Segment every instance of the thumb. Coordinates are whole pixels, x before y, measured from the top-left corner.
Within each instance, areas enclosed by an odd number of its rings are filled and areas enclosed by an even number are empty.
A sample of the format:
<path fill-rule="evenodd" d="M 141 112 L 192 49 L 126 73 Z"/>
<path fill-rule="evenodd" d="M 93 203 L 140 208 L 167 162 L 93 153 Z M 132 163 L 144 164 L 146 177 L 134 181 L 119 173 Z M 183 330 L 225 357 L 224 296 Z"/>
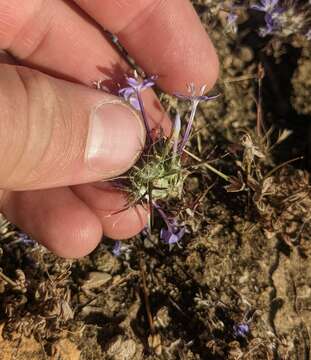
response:
<path fill-rule="evenodd" d="M 145 130 L 142 122 L 136 112 L 116 97 L 76 84 L 53 78 L 32 69 L 10 65 L 0 65 L 0 109 L 1 113 L 0 130 L 0 189 L 17 190 L 26 190 L 78 184 L 100 180 L 118 175 L 129 169 L 136 161 L 143 147 L 145 139 Z"/>

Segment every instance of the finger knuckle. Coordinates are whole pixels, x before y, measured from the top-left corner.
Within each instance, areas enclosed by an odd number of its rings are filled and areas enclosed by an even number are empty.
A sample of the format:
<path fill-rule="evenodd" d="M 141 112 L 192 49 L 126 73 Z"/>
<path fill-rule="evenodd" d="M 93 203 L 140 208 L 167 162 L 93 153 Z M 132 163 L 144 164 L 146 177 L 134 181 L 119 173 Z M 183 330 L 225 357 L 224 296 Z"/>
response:
<path fill-rule="evenodd" d="M 1 82 L 0 88 L 4 88 L 0 96 L 0 104 L 1 110 L 5 115 L 3 121 L 1 122 L 2 134 L 5 139 L 5 145 L 0 147 L 0 158 L 7 160 L 5 165 L 0 172 L 0 182 L 3 187 L 9 186 L 18 187 L 22 184 L 38 181 L 40 176 L 44 173 L 45 161 L 51 146 L 51 141 L 54 125 L 53 118 L 60 113 L 59 106 L 55 92 L 48 77 L 30 69 L 10 66 L 6 70 L 7 82 Z"/>

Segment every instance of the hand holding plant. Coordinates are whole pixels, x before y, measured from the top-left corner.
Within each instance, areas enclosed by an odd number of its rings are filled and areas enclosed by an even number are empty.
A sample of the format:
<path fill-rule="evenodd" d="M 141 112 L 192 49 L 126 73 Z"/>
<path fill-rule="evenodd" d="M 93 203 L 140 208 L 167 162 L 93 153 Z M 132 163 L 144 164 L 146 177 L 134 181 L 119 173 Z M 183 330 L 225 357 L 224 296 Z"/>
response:
<path fill-rule="evenodd" d="M 145 227 L 146 213 L 141 206 L 129 208 L 121 214 L 112 215 L 125 206 L 126 198 L 122 192 L 95 182 L 122 174 L 133 165 L 142 150 L 144 141 L 144 128 L 134 111 L 116 96 L 117 86 L 132 69 L 108 38 L 102 28 L 118 36 L 120 42 L 147 74 L 158 74 L 157 84 L 167 92 L 186 92 L 185 84 L 192 82 L 199 88 L 204 84 L 212 87 L 217 77 L 218 61 L 213 47 L 189 1 L 185 0 L 159 1 L 114 1 L 110 2 L 77 0 L 73 2 L 63 0 L 51 1 L 15 1 L 0 0 L 0 46 L 3 51 L 0 69 L 1 145 L 0 152 L 2 163 L 0 171 L 1 209 L 8 219 L 60 256 L 69 257 L 83 256 L 93 250 L 104 234 L 120 240 L 132 236 Z M 162 127 L 165 132 L 170 133 L 170 124 L 152 90 L 147 90 L 143 96 L 150 129 Z M 90 84 L 99 78 L 105 87 L 106 93 L 90 89 Z"/>

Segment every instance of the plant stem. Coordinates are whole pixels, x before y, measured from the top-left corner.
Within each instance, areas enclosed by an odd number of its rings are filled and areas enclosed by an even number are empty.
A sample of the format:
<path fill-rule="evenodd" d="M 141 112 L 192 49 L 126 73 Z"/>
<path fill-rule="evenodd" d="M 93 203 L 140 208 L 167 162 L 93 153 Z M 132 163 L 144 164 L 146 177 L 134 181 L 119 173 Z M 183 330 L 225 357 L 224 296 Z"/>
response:
<path fill-rule="evenodd" d="M 303 158 L 303 156 L 299 157 L 297 157 L 293 159 L 287 161 L 277 166 L 270 171 L 265 175 L 263 179 L 266 179 L 281 168 L 285 166 L 290 164 L 290 163 L 300 160 L 304 159 Z"/>
<path fill-rule="evenodd" d="M 15 282 L 8 277 L 0 271 L 0 278 L 1 278 L 8 283 L 14 287 L 18 286 L 17 285 L 16 282 Z"/>
<path fill-rule="evenodd" d="M 178 153 L 178 148 L 179 136 L 181 128 L 181 121 L 179 113 L 177 113 L 176 116 L 174 124 L 173 131 L 171 139 L 173 140 L 173 151 L 172 162 L 174 162 Z"/>
<path fill-rule="evenodd" d="M 153 316 L 152 316 L 150 303 L 149 298 L 149 292 L 147 286 L 146 278 L 145 267 L 144 262 L 142 257 L 140 257 L 140 262 L 139 260 L 140 266 L 143 292 L 145 305 L 146 312 L 150 330 L 151 335 L 155 334 L 155 328 L 153 320 Z"/>
<path fill-rule="evenodd" d="M 224 180 L 228 182 L 230 181 L 230 177 L 227 175 L 218 170 L 211 165 L 206 163 L 202 163 L 204 164 L 200 165 L 205 167 L 216 174 L 217 175 L 224 179 Z M 183 151 L 194 159 L 200 162 L 202 162 L 204 161 L 195 155 L 186 150 Z"/>
<path fill-rule="evenodd" d="M 146 130 L 147 134 L 147 138 L 150 143 L 152 143 L 151 130 L 148 121 L 144 105 L 141 95 L 139 91 L 136 91 L 136 93 L 140 108 L 142 116 Z"/>
<path fill-rule="evenodd" d="M 189 139 L 195 115 L 199 102 L 195 100 L 192 103 L 192 107 L 190 116 L 188 122 L 185 134 L 184 134 L 182 142 L 179 149 L 179 154 L 181 154 L 184 150 L 185 146 Z"/>
<path fill-rule="evenodd" d="M 168 218 L 164 212 L 158 204 L 154 201 L 152 201 L 153 206 L 154 206 L 162 218 L 163 220 L 166 224 L 169 230 L 170 228 L 171 230 L 171 225 L 168 219 Z"/>

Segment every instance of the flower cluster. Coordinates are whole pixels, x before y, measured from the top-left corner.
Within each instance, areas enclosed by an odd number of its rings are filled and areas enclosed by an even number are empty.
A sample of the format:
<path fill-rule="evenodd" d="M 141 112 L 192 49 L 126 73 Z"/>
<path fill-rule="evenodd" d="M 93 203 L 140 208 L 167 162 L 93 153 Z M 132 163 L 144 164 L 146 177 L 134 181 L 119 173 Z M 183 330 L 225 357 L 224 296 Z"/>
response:
<path fill-rule="evenodd" d="M 265 13 L 265 22 L 266 26 L 261 28 L 260 29 L 259 31 L 261 36 L 265 36 L 273 33 L 279 29 L 280 25 L 279 19 L 279 15 L 284 11 L 279 5 L 279 0 L 260 0 L 260 4 L 254 5 L 251 6 L 251 9 L 263 12 Z"/>
<path fill-rule="evenodd" d="M 205 95 L 206 88 L 206 84 L 201 87 L 199 95 L 196 94 L 195 86 L 192 82 L 188 87 L 188 91 L 189 95 L 184 95 L 179 93 L 175 93 L 175 94 L 179 99 L 187 101 L 190 101 L 191 105 L 191 111 L 186 130 L 179 148 L 179 154 L 181 154 L 182 153 L 184 149 L 186 144 L 189 140 L 197 108 L 200 102 L 205 101 L 209 101 L 217 98 L 220 95 L 209 96 Z"/>
<path fill-rule="evenodd" d="M 156 76 L 152 76 L 143 80 L 139 80 L 137 73 L 135 72 L 133 77 L 126 77 L 126 79 L 128 86 L 119 90 L 119 95 L 123 97 L 127 101 L 137 110 L 141 112 L 144 122 L 147 133 L 148 139 L 151 140 L 151 129 L 150 129 L 141 94 L 144 90 L 153 87 L 155 83 Z"/>
<path fill-rule="evenodd" d="M 171 219 L 170 219 L 156 202 L 153 202 L 154 207 L 156 208 L 165 223 L 167 227 L 168 228 L 162 228 L 160 232 L 160 238 L 164 243 L 169 245 L 178 244 L 182 237 L 184 236 L 185 232 L 185 227 L 180 226 L 175 218 Z"/>
<path fill-rule="evenodd" d="M 269 35 L 273 36 L 274 35 L 280 37 L 288 37 L 295 34 L 303 35 L 307 40 L 311 40 L 311 5 L 310 1 L 304 4 L 297 1 L 287 0 L 258 0 L 250 5 L 245 5 L 234 6 L 234 0 L 232 6 L 228 9 L 223 9 L 228 13 L 227 17 L 226 28 L 227 32 L 237 32 L 237 23 L 238 17 L 237 9 L 244 9 L 244 11 L 252 10 L 260 12 L 264 14 L 264 26 L 259 27 L 259 34 L 261 37 L 265 37 Z"/>
<path fill-rule="evenodd" d="M 205 94 L 206 86 L 201 87 L 199 94 L 196 93 L 194 84 L 188 85 L 188 94 L 175 94 L 178 99 L 186 101 L 190 103 L 190 113 L 184 133 L 182 135 L 182 122 L 179 114 L 177 112 L 171 134 L 167 139 L 164 135 L 156 140 L 149 136 L 149 141 L 143 153 L 139 163 L 132 168 L 128 173 L 129 185 L 128 189 L 129 193 L 130 202 L 134 204 L 141 201 L 149 203 L 149 206 L 157 211 L 167 226 L 160 231 L 160 238 L 163 243 L 171 246 L 179 243 L 186 231 L 185 227 L 179 225 L 177 220 L 167 216 L 158 203 L 173 198 L 181 198 L 183 189 L 183 185 L 188 173 L 187 167 L 183 164 L 183 154 L 186 150 L 186 146 L 189 142 L 197 109 L 200 102 L 212 100 L 219 96 L 209 96 Z M 119 91 L 119 94 L 136 109 L 140 111 L 146 127 L 147 132 L 150 136 L 150 130 L 147 116 L 141 94 L 144 90 L 153 86 L 156 78 L 155 75 L 141 81 L 135 73 L 133 77 L 126 77 L 127 86 Z M 118 242 L 113 252 L 117 255 L 120 251 L 120 245 Z"/>
<path fill-rule="evenodd" d="M 125 100 L 130 102 L 131 105 L 137 110 L 141 111 L 141 103 L 139 100 L 139 96 L 143 90 L 154 86 L 155 82 L 154 81 L 156 77 L 154 76 L 151 77 L 143 80 L 138 80 L 137 75 L 134 77 L 126 77 L 126 79 L 128 86 L 124 88 L 120 89 L 119 94 L 120 96 L 124 97 Z"/>

